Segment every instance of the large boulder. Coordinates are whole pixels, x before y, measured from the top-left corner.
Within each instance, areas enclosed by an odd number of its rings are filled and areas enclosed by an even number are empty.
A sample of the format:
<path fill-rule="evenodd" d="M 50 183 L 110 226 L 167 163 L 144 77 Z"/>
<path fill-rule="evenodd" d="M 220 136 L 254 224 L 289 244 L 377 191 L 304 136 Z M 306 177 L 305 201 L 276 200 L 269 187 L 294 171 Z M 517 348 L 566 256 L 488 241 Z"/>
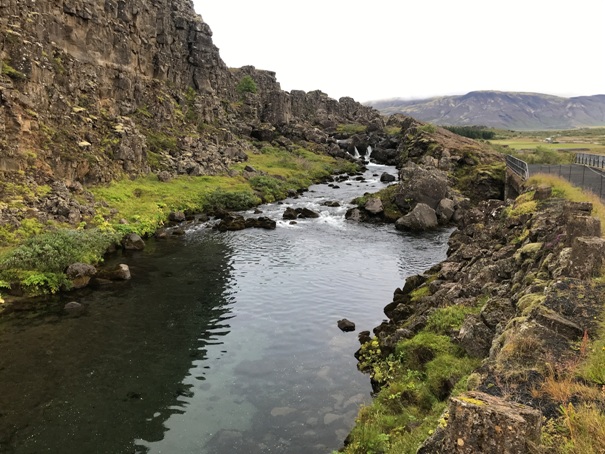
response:
<path fill-rule="evenodd" d="M 542 415 L 540 411 L 518 403 L 506 401 L 505 399 L 478 392 L 469 392 L 460 396 L 450 399 L 448 409 L 444 418 L 448 422 L 439 426 L 432 436 L 418 449 L 417 454 L 521 454 L 537 452 L 536 447 L 540 446 L 541 424 Z"/>
<path fill-rule="evenodd" d="M 579 237 L 573 239 L 570 259 L 570 263 L 567 272 L 569 276 L 580 278 L 595 276 L 599 275 L 605 262 L 605 239 L 597 237 Z"/>
<path fill-rule="evenodd" d="M 65 272 L 67 276 L 71 281 L 72 285 L 72 288 L 77 289 L 85 287 L 89 284 L 90 280 L 97 272 L 96 268 L 92 265 L 81 263 L 75 263 L 70 265 L 69 265 Z"/>
<path fill-rule="evenodd" d="M 384 210 L 383 204 L 381 199 L 376 197 L 375 197 L 368 199 L 364 206 L 364 209 L 368 212 L 374 215 L 377 215 L 383 212 Z"/>
<path fill-rule="evenodd" d="M 459 332 L 458 337 L 458 341 L 460 345 L 466 352 L 470 356 L 478 358 L 484 358 L 488 356 L 490 351 L 494 335 L 492 331 L 483 321 L 480 316 L 471 315 L 467 315 Z"/>
<path fill-rule="evenodd" d="M 438 225 L 438 221 L 435 210 L 423 203 L 418 203 L 411 212 L 397 220 L 395 225 L 398 230 L 420 231 L 424 231 L 436 228 Z"/>
<path fill-rule="evenodd" d="M 141 237 L 134 233 L 132 233 L 125 236 L 122 240 L 122 246 L 124 250 L 142 250 L 145 248 L 145 244 Z"/>
<path fill-rule="evenodd" d="M 348 210 L 347 211 L 345 215 L 345 219 L 358 222 L 362 222 L 364 219 L 364 217 L 360 209 L 356 207 L 355 207 Z"/>
<path fill-rule="evenodd" d="M 283 214 L 282 218 L 286 220 L 293 220 L 298 218 L 298 213 L 295 209 L 291 207 L 287 207 Z"/>
<path fill-rule="evenodd" d="M 397 178 L 393 175 L 388 173 L 389 172 L 383 172 L 380 177 L 380 181 L 383 182 L 387 183 L 396 181 Z"/>
<path fill-rule="evenodd" d="M 437 208 L 440 201 L 447 197 L 449 189 L 447 174 L 445 172 L 433 167 L 427 168 L 417 165 L 412 162 L 408 162 L 400 171 L 400 189 L 395 198 L 395 203 L 402 212 L 407 213 L 417 203 L 422 203 L 427 205 L 433 209 Z"/>
<path fill-rule="evenodd" d="M 440 223 L 445 224 L 449 222 L 452 218 L 455 212 L 455 202 L 448 198 L 443 198 L 439 203 L 437 207 L 436 212 L 438 219 Z"/>

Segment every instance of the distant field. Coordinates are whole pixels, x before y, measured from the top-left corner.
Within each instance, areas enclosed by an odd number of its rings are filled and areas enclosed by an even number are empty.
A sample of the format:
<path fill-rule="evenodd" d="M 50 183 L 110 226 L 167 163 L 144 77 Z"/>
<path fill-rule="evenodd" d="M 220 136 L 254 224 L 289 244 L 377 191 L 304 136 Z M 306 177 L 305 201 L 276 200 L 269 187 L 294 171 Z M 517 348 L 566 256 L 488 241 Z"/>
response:
<path fill-rule="evenodd" d="M 497 140 L 491 140 L 490 142 L 497 145 L 506 146 L 515 150 L 525 150 L 534 149 L 539 146 L 552 150 L 560 150 L 587 149 L 586 152 L 600 154 L 605 154 L 605 145 L 602 143 L 597 143 L 579 140 L 566 140 L 559 143 L 549 143 L 542 140 L 525 137 L 516 138 Z"/>
<path fill-rule="evenodd" d="M 605 154 L 605 128 L 600 127 L 596 128 L 582 128 L 569 130 L 553 131 L 528 131 L 524 132 L 505 130 L 494 130 L 498 139 L 489 141 L 494 144 L 507 146 L 515 150 L 523 150 L 534 149 L 539 146 L 551 150 L 564 150 L 578 148 L 587 148 L 589 153 Z M 545 138 L 550 138 L 558 143 L 547 142 Z"/>

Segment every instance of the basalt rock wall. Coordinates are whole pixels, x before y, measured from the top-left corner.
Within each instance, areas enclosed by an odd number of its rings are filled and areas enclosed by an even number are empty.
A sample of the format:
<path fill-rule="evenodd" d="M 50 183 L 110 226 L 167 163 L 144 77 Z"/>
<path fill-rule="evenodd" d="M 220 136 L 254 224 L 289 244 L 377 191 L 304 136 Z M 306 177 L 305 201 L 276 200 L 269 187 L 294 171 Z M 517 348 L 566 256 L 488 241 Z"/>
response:
<path fill-rule="evenodd" d="M 30 194 L 24 201 L 27 209 L 46 209 L 47 200 L 42 200 L 41 192 L 59 198 L 83 216 L 85 211 L 69 194 L 89 185 L 104 184 L 116 179 L 163 171 L 173 174 L 208 175 L 227 172 L 231 163 L 243 160 L 255 141 L 270 141 L 279 135 L 286 138 L 284 144 L 301 141 L 317 145 L 316 151 L 329 151 L 330 145 L 324 127 L 346 122 L 367 123 L 381 117 L 378 112 L 346 97 L 337 102 L 321 92 L 283 91 L 272 72 L 249 67 L 230 69 L 223 62 L 213 41 L 210 27 L 194 10 L 191 0 L 102 0 L 0 0 L 0 174 L 0 201 L 12 197 L 15 191 Z M 15 223 L 29 215 L 22 209 L 7 211 L 1 204 L 1 219 Z M 242 93 L 236 88 L 244 75 L 252 76 L 258 89 L 255 93 Z"/>

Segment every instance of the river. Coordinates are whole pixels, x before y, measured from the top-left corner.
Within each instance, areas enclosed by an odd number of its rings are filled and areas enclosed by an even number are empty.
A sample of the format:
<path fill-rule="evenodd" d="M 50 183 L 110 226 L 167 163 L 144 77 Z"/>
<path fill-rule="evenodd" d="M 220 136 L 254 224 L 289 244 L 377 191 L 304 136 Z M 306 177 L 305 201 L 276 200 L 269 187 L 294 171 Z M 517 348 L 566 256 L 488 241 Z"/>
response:
<path fill-rule="evenodd" d="M 101 289 L 59 297 L 44 305 L 44 310 L 19 312 L 0 323 L 0 453 L 209 453 L 328 453 L 342 446 L 361 405 L 371 400 L 370 378 L 356 370 L 357 332 L 371 329 L 384 319 L 383 307 L 391 301 L 394 289 L 403 285 L 405 277 L 423 271 L 445 258 L 450 229 L 421 235 L 399 233 L 391 226 L 360 224 L 343 219 L 353 197 L 385 187 L 378 176 L 385 171 L 395 175 L 395 168 L 371 164 L 363 181 L 350 180 L 333 185 L 314 185 L 302 197 L 259 207 L 265 215 L 279 220 L 276 230 L 249 229 L 237 232 L 220 233 L 203 224 L 188 227 L 185 235 L 148 243 L 146 250 L 113 258 L 112 262 L 129 264 L 133 280 Z M 304 206 L 321 213 L 320 218 L 300 220 L 295 224 L 280 219 L 286 206 Z M 74 299 L 87 308 L 79 318 L 64 314 L 62 305 Z M 336 323 L 343 317 L 357 323 L 356 333 L 341 333 Z M 326 201 L 340 201 L 341 207 L 324 207 Z"/>

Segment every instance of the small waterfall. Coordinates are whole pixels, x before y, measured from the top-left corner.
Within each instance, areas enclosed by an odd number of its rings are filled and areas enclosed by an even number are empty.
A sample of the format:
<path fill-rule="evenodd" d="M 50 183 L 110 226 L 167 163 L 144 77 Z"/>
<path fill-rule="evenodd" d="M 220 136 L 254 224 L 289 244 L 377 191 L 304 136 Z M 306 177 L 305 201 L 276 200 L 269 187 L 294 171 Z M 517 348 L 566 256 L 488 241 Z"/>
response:
<path fill-rule="evenodd" d="M 369 161 L 371 154 L 373 150 L 371 146 L 368 146 L 365 153 L 364 158 L 367 161 Z"/>
<path fill-rule="evenodd" d="M 357 148 L 358 147 L 354 147 L 354 153 L 353 157 L 357 159 L 361 157 L 361 156 Z"/>

